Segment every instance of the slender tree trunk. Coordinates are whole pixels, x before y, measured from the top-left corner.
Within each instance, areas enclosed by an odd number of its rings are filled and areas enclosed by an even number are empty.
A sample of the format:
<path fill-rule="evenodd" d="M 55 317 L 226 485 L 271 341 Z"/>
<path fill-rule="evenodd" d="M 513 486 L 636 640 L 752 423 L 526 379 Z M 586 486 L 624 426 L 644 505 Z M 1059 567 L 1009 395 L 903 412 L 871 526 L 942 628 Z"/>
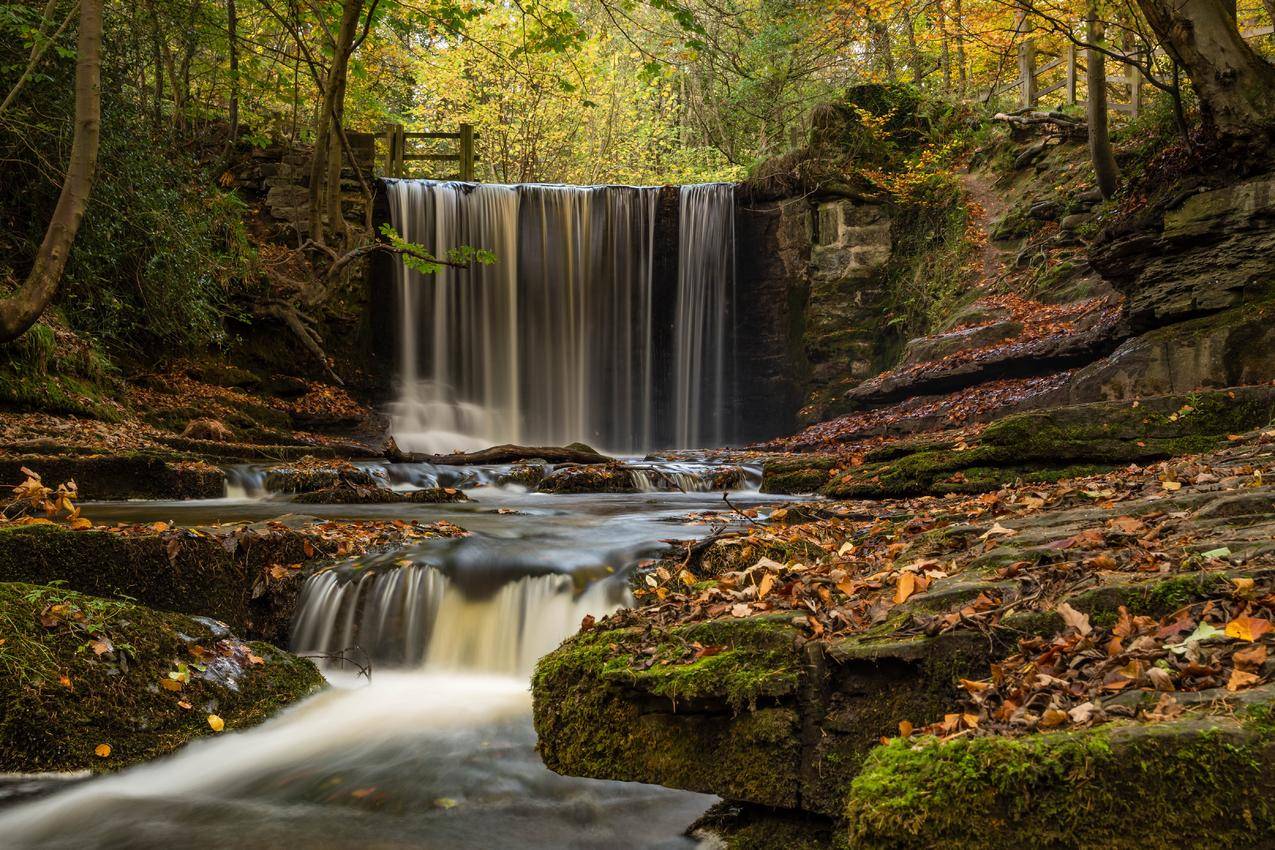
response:
<path fill-rule="evenodd" d="M 903 18 L 908 50 L 908 63 L 913 85 L 918 89 L 922 87 L 924 76 L 921 55 L 916 40 L 914 26 L 911 14 L 905 8 Z M 1269 1 L 1275 3 L 1275 0 Z"/>
<path fill-rule="evenodd" d="M 1233 4 L 1228 0 L 1138 0 L 1138 4 L 1150 25 L 1172 56 L 1186 71 L 1200 100 L 1202 116 L 1223 140 L 1248 141 L 1269 137 L 1275 129 L 1275 67 L 1256 52 L 1241 36 L 1232 15 Z"/>
<path fill-rule="evenodd" d="M 324 98 L 316 123 L 317 130 L 311 167 L 309 208 L 310 218 L 310 238 L 319 243 L 324 243 L 324 212 L 330 205 L 327 201 L 331 194 L 339 191 L 339 179 L 333 184 L 327 179 L 331 149 L 335 147 L 332 130 L 334 122 L 342 120 L 344 91 L 350 57 L 365 0 L 344 0 L 342 11 L 342 18 L 333 49 L 332 63 L 324 87 Z"/>
<path fill-rule="evenodd" d="M 943 80 L 943 93 L 950 93 L 952 86 L 951 49 L 950 44 L 950 29 L 946 11 L 941 2 L 936 4 L 940 36 L 941 51 L 940 56 L 940 63 Z"/>
<path fill-rule="evenodd" d="M 88 200 L 95 174 L 100 132 L 100 79 L 102 27 L 102 0 L 80 0 L 80 12 L 75 83 L 75 128 L 67 171 L 56 206 L 31 270 L 21 287 L 9 297 L 0 302 L 0 343 L 16 339 L 35 323 L 56 295 L 65 265 Z"/>
<path fill-rule="evenodd" d="M 953 7 L 953 24 L 956 52 L 958 91 L 961 96 L 965 95 L 967 87 L 967 67 L 964 32 L 965 25 L 961 0 L 954 0 Z"/>
<path fill-rule="evenodd" d="M 1087 113 L 1089 149 L 1095 172 L 1097 186 L 1104 198 L 1111 198 L 1118 187 L 1119 176 L 1109 136 L 1105 55 L 1095 47 L 1104 40 L 1104 23 L 1098 19 L 1097 4 L 1090 2 L 1086 22 L 1087 30 L 1086 41 L 1090 46 L 1086 51 Z M 1139 73 L 1131 68 L 1131 74 Z"/>
<path fill-rule="evenodd" d="M 237 139 L 239 132 L 240 87 L 237 36 L 238 21 L 236 4 L 235 0 L 227 0 L 227 22 L 230 80 L 229 125 L 227 144 L 227 152 Z"/>

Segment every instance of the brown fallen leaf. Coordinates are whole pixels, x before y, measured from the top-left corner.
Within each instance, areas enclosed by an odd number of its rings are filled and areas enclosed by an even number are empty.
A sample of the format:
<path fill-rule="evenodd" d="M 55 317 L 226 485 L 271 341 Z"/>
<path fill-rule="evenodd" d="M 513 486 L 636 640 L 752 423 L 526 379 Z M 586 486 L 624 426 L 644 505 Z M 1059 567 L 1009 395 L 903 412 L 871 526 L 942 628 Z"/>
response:
<path fill-rule="evenodd" d="M 1067 627 L 1074 629 L 1083 636 L 1089 635 L 1092 631 L 1092 627 L 1088 615 L 1076 610 L 1066 602 L 1058 604 L 1057 612 L 1062 618 Z"/>
<path fill-rule="evenodd" d="M 1226 685 L 1227 690 L 1234 692 L 1254 684 L 1261 678 L 1256 674 L 1243 671 L 1238 669 L 1234 669 Z"/>
<path fill-rule="evenodd" d="M 1232 657 L 1232 661 L 1237 668 L 1250 672 L 1257 672 L 1266 661 L 1268 653 L 1266 645 L 1261 643 L 1256 643 L 1251 646 L 1235 652 Z"/>

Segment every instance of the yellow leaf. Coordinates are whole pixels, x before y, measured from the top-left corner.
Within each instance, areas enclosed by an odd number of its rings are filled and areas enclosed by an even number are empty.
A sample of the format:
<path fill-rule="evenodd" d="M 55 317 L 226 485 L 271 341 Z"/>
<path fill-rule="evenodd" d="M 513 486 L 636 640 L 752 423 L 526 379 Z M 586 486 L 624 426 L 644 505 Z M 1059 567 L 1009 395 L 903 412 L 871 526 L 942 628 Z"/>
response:
<path fill-rule="evenodd" d="M 102 743 L 97 745 L 94 751 L 95 755 L 101 758 L 107 758 L 111 755 L 112 747 L 106 743 Z"/>
<path fill-rule="evenodd" d="M 182 688 L 182 682 L 169 678 L 161 679 L 159 683 L 161 688 L 174 692 L 179 692 Z"/>
<path fill-rule="evenodd" d="M 77 517 L 71 521 L 70 526 L 72 530 L 83 530 L 92 528 L 93 524 L 91 520 L 83 517 Z"/>
<path fill-rule="evenodd" d="M 1182 485 L 1180 482 L 1174 481 L 1162 481 L 1162 488 L 1167 491 L 1176 491 L 1181 489 Z"/>
<path fill-rule="evenodd" d="M 1253 578 L 1236 577 L 1231 579 L 1238 593 L 1244 594 L 1252 591 L 1254 587 L 1255 582 Z"/>
<path fill-rule="evenodd" d="M 1272 629 L 1271 621 L 1245 615 L 1231 620 L 1225 628 L 1225 634 L 1229 637 L 1251 642 L 1258 640 Z"/>
<path fill-rule="evenodd" d="M 224 720 L 216 714 L 210 714 L 207 718 L 208 725 L 215 732 L 219 732 L 223 731 L 225 724 Z"/>

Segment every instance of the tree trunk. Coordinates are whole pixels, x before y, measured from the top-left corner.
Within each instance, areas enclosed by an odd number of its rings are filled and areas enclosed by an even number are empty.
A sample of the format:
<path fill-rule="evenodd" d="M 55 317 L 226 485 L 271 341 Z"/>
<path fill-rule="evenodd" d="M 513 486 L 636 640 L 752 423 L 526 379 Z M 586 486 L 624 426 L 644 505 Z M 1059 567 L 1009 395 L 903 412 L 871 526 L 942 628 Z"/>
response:
<path fill-rule="evenodd" d="M 66 262 L 87 203 L 95 172 L 100 132 L 100 81 L 102 26 L 102 0 L 81 0 L 75 82 L 75 129 L 68 167 L 56 206 L 30 272 L 19 289 L 0 303 L 0 342 L 7 342 L 20 336 L 37 321 L 56 294 Z"/>
<path fill-rule="evenodd" d="M 1173 57 L 1186 71 L 1200 100 L 1203 119 L 1225 141 L 1251 142 L 1269 136 L 1275 128 L 1275 67 L 1252 49 L 1239 33 L 1229 0 L 1138 0 L 1138 4 L 1151 27 Z"/>
<path fill-rule="evenodd" d="M 317 130 L 311 167 L 309 207 L 310 219 L 310 238 L 319 243 L 324 243 L 324 227 L 323 216 L 331 194 L 339 191 L 339 175 L 335 185 L 329 185 L 328 174 L 329 160 L 334 143 L 333 124 L 341 120 L 343 113 L 343 99 L 350 56 L 353 48 L 364 0 L 345 0 L 342 6 L 342 18 L 333 49 L 332 63 L 324 85 L 324 98 L 316 123 Z"/>
<path fill-rule="evenodd" d="M 922 87 L 924 77 L 921 55 L 916 40 L 914 26 L 911 15 L 906 9 L 903 15 L 903 21 L 907 38 L 908 56 L 908 62 L 913 84 L 918 90 Z M 1269 2 L 1275 3 L 1275 0 L 1269 0 Z"/>
<path fill-rule="evenodd" d="M 239 131 L 239 108 L 240 90 L 237 33 L 238 22 L 236 4 L 235 0 L 227 0 L 227 21 L 230 80 L 229 125 L 227 144 L 227 152 L 233 146 L 237 139 Z"/>
<path fill-rule="evenodd" d="M 1096 48 L 1104 39 L 1104 23 L 1098 19 L 1096 4 L 1091 3 L 1088 12 L 1086 41 L 1090 46 L 1086 51 L 1087 115 L 1089 148 L 1096 178 L 1096 183 L 1104 199 L 1112 197 L 1118 187 L 1119 175 L 1109 137 L 1105 55 Z M 1131 69 L 1132 74 L 1138 74 L 1137 69 Z"/>

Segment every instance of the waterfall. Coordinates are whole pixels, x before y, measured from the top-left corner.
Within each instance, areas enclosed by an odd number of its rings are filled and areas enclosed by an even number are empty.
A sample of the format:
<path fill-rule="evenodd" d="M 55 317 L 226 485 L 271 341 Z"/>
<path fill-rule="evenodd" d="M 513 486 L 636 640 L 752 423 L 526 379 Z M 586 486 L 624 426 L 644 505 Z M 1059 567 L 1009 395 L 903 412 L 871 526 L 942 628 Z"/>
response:
<path fill-rule="evenodd" d="M 717 183 L 681 187 L 679 211 L 679 266 L 675 329 L 675 410 L 677 446 L 721 445 L 726 438 L 727 364 L 735 360 L 727 348 L 733 345 L 733 335 L 729 333 L 728 314 L 734 293 L 734 184 Z"/>
<path fill-rule="evenodd" d="M 311 576 L 301 592 L 291 645 L 300 653 L 336 654 L 358 648 L 349 655 L 354 662 L 366 658 L 396 666 L 529 675 L 536 660 L 554 649 L 564 636 L 575 631 L 586 614 L 601 615 L 617 609 L 624 596 L 613 583 L 597 582 L 578 595 L 571 577 L 563 575 L 524 576 L 503 584 L 490 595 L 470 596 L 433 567 L 416 564 L 346 576 L 333 569 Z"/>
<path fill-rule="evenodd" d="M 585 187 L 532 184 L 510 186 L 395 180 L 386 182 L 392 226 L 403 236 L 443 257 L 448 249 L 468 245 L 493 251 L 496 264 L 424 276 L 398 263 L 395 270 L 398 318 L 398 396 L 391 408 L 396 440 L 406 450 L 434 452 L 474 449 L 505 442 L 558 445 L 580 440 L 612 452 L 639 452 L 654 448 L 719 445 L 729 438 L 727 418 L 734 241 L 733 187 L 727 184 L 682 187 L 679 205 L 678 278 L 662 290 L 656 275 L 658 187 Z M 656 421 L 657 402 L 667 394 L 668 422 Z M 676 308 L 662 309 L 664 299 Z"/>

